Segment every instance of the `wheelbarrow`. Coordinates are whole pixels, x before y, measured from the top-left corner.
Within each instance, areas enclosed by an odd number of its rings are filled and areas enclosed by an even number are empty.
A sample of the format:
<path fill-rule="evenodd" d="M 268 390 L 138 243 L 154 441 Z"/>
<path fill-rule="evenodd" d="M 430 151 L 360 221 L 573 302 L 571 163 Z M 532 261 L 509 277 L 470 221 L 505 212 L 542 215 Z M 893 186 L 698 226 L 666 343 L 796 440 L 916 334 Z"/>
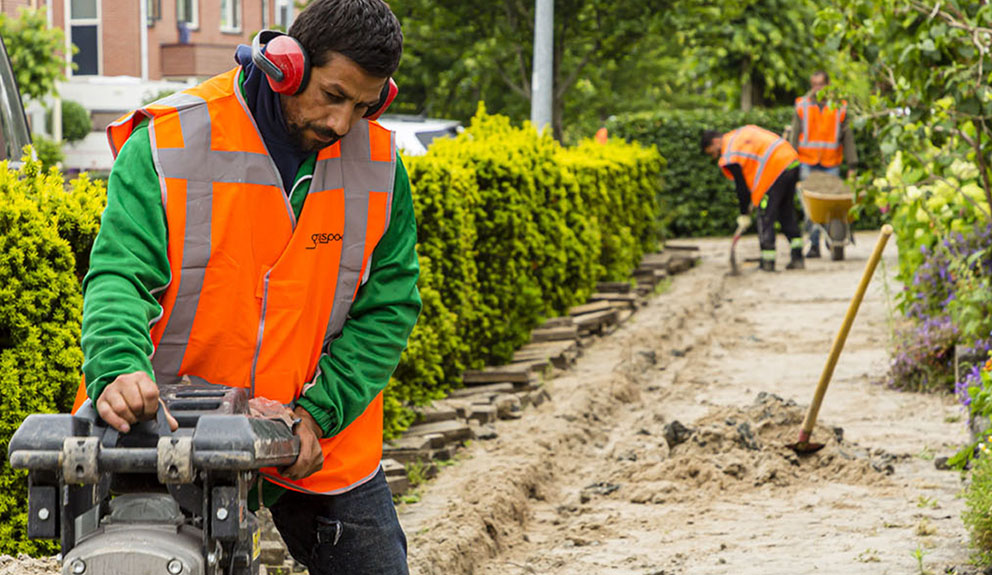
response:
<path fill-rule="evenodd" d="M 844 250 L 846 245 L 855 243 L 851 227 L 852 217 L 849 213 L 855 201 L 853 193 L 844 195 L 820 193 L 806 182 L 800 182 L 798 186 L 801 192 L 802 205 L 807 219 L 816 227 L 820 229 L 833 261 L 844 260 Z"/>

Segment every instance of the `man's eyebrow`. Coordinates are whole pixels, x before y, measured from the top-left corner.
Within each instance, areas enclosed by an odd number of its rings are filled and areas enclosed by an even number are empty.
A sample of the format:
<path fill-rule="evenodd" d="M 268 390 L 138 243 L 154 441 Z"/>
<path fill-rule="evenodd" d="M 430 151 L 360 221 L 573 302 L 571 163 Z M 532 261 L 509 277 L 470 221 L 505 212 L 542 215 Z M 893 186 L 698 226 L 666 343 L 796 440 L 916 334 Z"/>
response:
<path fill-rule="evenodd" d="M 345 99 L 354 101 L 357 100 L 351 93 L 338 83 L 334 82 L 324 86 L 323 89 L 326 92 L 335 92 Z M 378 103 L 378 98 L 374 101 L 359 102 L 363 105 L 370 107 Z"/>

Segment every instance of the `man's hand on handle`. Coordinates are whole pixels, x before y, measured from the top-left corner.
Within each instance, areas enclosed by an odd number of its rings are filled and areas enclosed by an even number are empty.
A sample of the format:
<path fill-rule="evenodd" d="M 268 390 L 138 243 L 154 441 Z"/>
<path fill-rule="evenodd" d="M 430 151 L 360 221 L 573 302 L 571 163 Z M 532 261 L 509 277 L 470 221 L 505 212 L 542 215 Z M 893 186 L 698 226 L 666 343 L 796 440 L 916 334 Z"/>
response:
<path fill-rule="evenodd" d="M 743 231 L 747 229 L 751 225 L 752 221 L 751 216 L 747 215 L 739 215 L 737 218 L 737 226 L 739 230 Z"/>
<path fill-rule="evenodd" d="M 154 419 L 161 404 L 158 387 L 146 372 L 133 372 L 119 376 L 103 390 L 96 402 L 96 408 L 101 418 L 110 426 L 122 433 L 128 433 L 132 425 L 141 421 Z M 165 414 L 172 432 L 178 429 L 178 423 L 166 409 Z"/>
<path fill-rule="evenodd" d="M 313 417 L 303 407 L 297 407 L 293 413 L 302 420 L 296 428 L 296 434 L 300 439 L 300 451 L 297 460 L 290 466 L 280 471 L 283 476 L 292 480 L 300 480 L 313 474 L 322 469 L 324 457 L 319 440 L 323 432 Z"/>

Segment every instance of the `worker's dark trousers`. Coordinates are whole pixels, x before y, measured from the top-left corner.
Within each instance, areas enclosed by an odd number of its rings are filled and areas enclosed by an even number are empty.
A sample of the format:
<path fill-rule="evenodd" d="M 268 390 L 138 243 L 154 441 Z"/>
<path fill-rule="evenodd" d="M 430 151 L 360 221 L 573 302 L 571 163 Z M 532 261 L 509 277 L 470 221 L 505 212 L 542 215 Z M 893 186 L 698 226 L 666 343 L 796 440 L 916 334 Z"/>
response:
<path fill-rule="evenodd" d="M 312 495 L 291 491 L 284 493 L 270 509 L 275 524 L 293 557 L 306 566 L 311 575 L 407 575 L 407 542 L 399 522 L 384 473 L 381 468 L 371 480 L 347 492 L 337 495 Z"/>
<path fill-rule="evenodd" d="M 789 240 L 791 249 L 802 248 L 802 237 L 798 224 L 797 214 L 793 202 L 799 175 L 799 167 L 794 167 L 784 171 L 773 184 L 760 203 L 757 212 L 758 232 L 762 260 L 775 261 L 775 222 L 780 223 L 783 232 Z"/>

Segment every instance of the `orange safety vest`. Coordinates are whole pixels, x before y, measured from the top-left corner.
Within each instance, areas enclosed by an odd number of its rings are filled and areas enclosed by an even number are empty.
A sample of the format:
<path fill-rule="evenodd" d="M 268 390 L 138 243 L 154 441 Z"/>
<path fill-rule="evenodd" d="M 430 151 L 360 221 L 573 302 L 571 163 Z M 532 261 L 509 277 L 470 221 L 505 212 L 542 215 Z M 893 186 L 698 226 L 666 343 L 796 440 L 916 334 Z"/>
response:
<path fill-rule="evenodd" d="M 764 196 L 775 181 L 798 157 L 796 151 L 783 139 L 768 130 L 752 125 L 748 125 L 724 134 L 719 165 L 728 179 L 733 179 L 733 175 L 727 167 L 730 163 L 741 165 L 743 174 L 751 192 L 751 199 L 754 206 L 758 206 Z"/>
<path fill-rule="evenodd" d="M 801 121 L 802 128 L 799 136 L 797 149 L 800 161 L 805 164 L 813 166 L 820 165 L 826 168 L 838 166 L 843 162 L 843 147 L 841 141 L 841 127 L 846 118 L 847 102 L 842 102 L 840 109 L 827 106 L 820 107 L 809 98 L 804 96 L 796 99 L 796 112 Z"/>
<path fill-rule="evenodd" d="M 193 88 L 172 95 L 125 116 L 108 127 L 108 137 L 115 156 L 141 120 L 150 117 L 149 133 L 153 160 L 159 175 L 167 225 L 171 281 L 157 296 L 164 310 L 149 330 L 155 349 L 152 362 L 158 383 L 178 381 L 183 375 L 196 376 L 212 383 L 249 388 L 251 394 L 290 404 L 315 383 L 319 359 L 341 332 L 358 289 L 367 280 L 372 252 L 388 227 L 396 166 L 396 149 L 393 134 L 373 121 L 360 120 L 343 139 L 319 152 L 304 209 L 297 221 L 278 173 L 249 112 L 238 85 L 239 67 Z M 383 408 L 381 392 L 357 419 L 332 438 L 320 439 L 325 459 L 322 470 L 298 482 L 281 477 L 272 469 L 262 470 L 275 483 L 301 492 L 328 494 L 344 492 L 373 478 L 381 463 Z"/>

